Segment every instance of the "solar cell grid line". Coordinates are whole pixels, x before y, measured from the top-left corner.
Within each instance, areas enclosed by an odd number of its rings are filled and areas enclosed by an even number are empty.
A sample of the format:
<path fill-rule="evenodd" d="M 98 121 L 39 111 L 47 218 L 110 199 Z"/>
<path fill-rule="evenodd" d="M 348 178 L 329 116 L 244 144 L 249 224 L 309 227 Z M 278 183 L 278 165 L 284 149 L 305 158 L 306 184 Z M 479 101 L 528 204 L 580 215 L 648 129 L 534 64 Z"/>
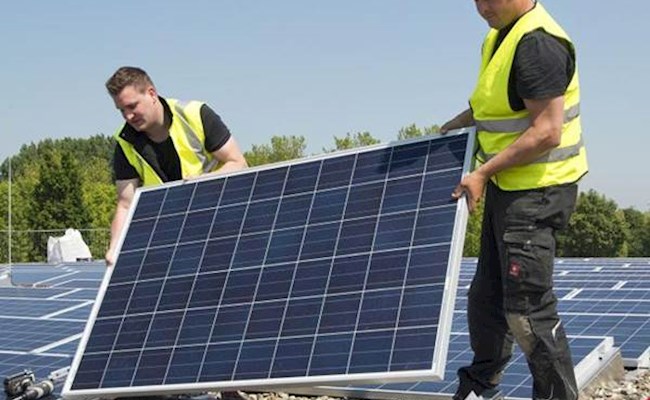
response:
<path fill-rule="evenodd" d="M 289 297 L 287 296 L 283 313 L 280 323 L 279 330 L 281 333 L 285 327 L 285 323 L 289 306 Z M 278 336 L 271 360 L 271 366 L 275 363 L 278 358 L 278 350 L 280 343 L 280 334 Z M 303 229 L 300 246 L 297 257 L 299 261 L 302 256 L 302 250 L 304 246 L 307 232 L 307 229 Z M 312 211 L 314 208 L 314 204 L 316 197 L 315 195 L 311 197 L 310 206 L 307 211 L 306 220 L 309 221 L 312 215 Z M 291 293 L 298 269 L 296 265 L 296 268 L 293 268 L 291 280 L 289 285 L 288 292 Z M 323 163 L 320 163 L 319 168 L 319 172 L 316 179 L 315 188 L 320 186 L 323 168 Z M 350 185 L 352 177 L 351 173 L 347 183 L 346 198 L 344 204 L 347 204 L 347 200 L 350 192 Z M 326 286 L 328 286 L 330 281 L 332 268 L 334 261 L 332 260 L 329 271 Z M 315 342 L 314 340 L 312 343 L 311 353 L 313 353 Z M 336 237 L 340 237 L 340 231 L 341 227 L 340 227 Z M 357 157 L 354 158 L 353 164 L 356 165 Z M 319 315 L 321 315 L 324 302 L 321 306 L 321 310 Z M 345 205 L 343 208 L 343 213 L 345 213 Z M 309 364 L 307 368 L 309 369 Z"/>
<path fill-rule="evenodd" d="M 451 191 L 470 167 L 474 130 L 465 130 L 442 137 L 429 137 L 314 157 L 181 183 L 169 183 L 153 189 L 139 189 L 119 243 L 117 261 L 103 281 L 63 392 L 70 398 L 192 392 L 223 389 L 284 387 L 314 383 L 430 379 L 443 376 L 467 214 L 465 202 L 451 199 Z"/>
<path fill-rule="evenodd" d="M 177 244 L 174 248 L 168 268 L 171 269 L 173 264 L 174 263 L 178 248 L 178 243 L 184 230 L 189 214 L 184 215 L 183 221 L 176 240 Z M 189 199 L 186 209 L 189 208 L 193 201 L 198 185 L 192 185 L 192 193 Z M 152 317 L 147 328 L 147 331 L 143 342 L 146 342 L 150 334 L 153 323 L 153 317 Z M 189 296 L 188 296 L 185 309 L 184 309 L 180 324 L 182 326 L 183 322 L 185 319 L 187 308 L 187 304 L 189 301 Z M 142 348 L 135 367 L 137 370 L 142 358 L 144 352 L 144 348 Z M 163 288 L 158 296 L 156 309 L 160 304 L 164 290 Z M 162 287 L 165 287 L 170 272 L 168 271 L 163 281 Z M 198 274 L 195 274 L 192 280 L 192 286 L 191 291 L 193 288 Z M 205 249 L 205 244 L 202 247 L 200 258 L 202 259 Z M 135 377 L 135 373 L 132 377 L 130 384 L 132 385 Z M 213 223 L 215 218 L 211 218 L 210 227 Z M 173 356 L 174 348 L 170 357 L 170 363 Z M 178 341 L 178 337 L 180 334 L 180 329 L 177 335 L 176 342 Z M 166 368 L 169 369 L 169 363 Z M 166 377 L 167 372 L 165 372 Z"/>

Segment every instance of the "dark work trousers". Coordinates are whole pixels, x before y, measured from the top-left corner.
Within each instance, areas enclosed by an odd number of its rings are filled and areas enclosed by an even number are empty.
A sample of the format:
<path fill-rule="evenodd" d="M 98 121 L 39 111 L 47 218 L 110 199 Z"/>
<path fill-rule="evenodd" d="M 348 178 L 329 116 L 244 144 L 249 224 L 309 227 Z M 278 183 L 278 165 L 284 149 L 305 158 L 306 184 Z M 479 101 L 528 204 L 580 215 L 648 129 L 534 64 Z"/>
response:
<path fill-rule="evenodd" d="M 480 254 L 476 272 L 468 294 L 468 320 L 471 346 L 474 352 L 472 365 L 458 369 L 460 384 L 454 399 L 464 399 L 472 390 L 478 395 L 488 389 L 494 389 L 501 380 L 501 375 L 512 355 L 514 339 L 525 354 L 533 379 L 533 399 L 576 400 L 578 393 L 568 342 L 556 309 L 557 299 L 553 292 L 552 278 L 556 243 L 555 232 L 566 227 L 575 206 L 577 191 L 577 184 L 561 185 L 523 191 L 503 191 L 489 181 L 486 191 Z"/>

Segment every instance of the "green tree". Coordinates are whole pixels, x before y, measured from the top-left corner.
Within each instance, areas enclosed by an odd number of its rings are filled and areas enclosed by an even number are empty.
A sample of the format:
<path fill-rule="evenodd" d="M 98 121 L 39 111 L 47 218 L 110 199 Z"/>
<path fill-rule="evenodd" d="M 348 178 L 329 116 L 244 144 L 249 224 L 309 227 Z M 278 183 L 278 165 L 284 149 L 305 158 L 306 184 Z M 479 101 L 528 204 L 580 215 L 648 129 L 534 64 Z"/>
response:
<path fill-rule="evenodd" d="M 68 152 L 54 149 L 42 152 L 42 161 L 39 166 L 40 179 L 34 188 L 31 198 L 31 204 L 32 210 L 39 210 L 29 214 L 27 219 L 32 230 L 47 229 L 59 229 L 63 231 L 67 228 L 74 228 L 78 229 L 90 226 L 91 217 L 84 203 L 81 185 L 82 181 L 81 167 L 73 155 Z M 34 240 L 31 256 L 34 260 L 43 259 L 47 252 L 47 235 L 39 235 L 38 239 Z"/>
<path fill-rule="evenodd" d="M 631 257 L 643 257 L 648 254 L 645 250 L 645 242 L 646 231 L 648 228 L 648 222 L 645 214 L 633 208 L 627 208 L 622 211 L 629 228 L 628 234 L 626 238 L 628 254 L 627 255 Z"/>
<path fill-rule="evenodd" d="M 626 250 L 625 241 L 628 228 L 624 215 L 618 209 L 616 203 L 593 190 L 584 193 L 580 193 L 575 210 L 571 218 L 566 232 L 561 234 L 562 238 L 560 242 L 562 246 L 561 255 L 572 257 L 610 257 L 625 256 Z"/>
<path fill-rule="evenodd" d="M 398 140 L 402 140 L 412 138 L 420 137 L 426 135 L 430 135 L 435 134 L 439 132 L 439 125 L 434 125 L 421 129 L 414 124 L 412 124 L 407 126 L 400 129 L 398 133 Z"/>
<path fill-rule="evenodd" d="M 89 214 L 90 222 L 89 231 L 82 232 L 85 240 L 89 246 L 94 258 L 102 258 L 109 244 L 110 236 L 109 229 L 115 208 L 116 194 L 115 187 L 112 181 L 112 169 L 108 160 L 96 157 L 89 161 L 85 168 L 81 170 L 81 184 L 83 203 Z"/>
<path fill-rule="evenodd" d="M 56 149 L 64 153 L 72 154 L 77 162 L 84 166 L 94 158 L 104 159 L 110 161 L 112 157 L 115 141 L 113 137 L 98 134 L 87 138 L 76 138 L 48 139 L 22 146 L 18 154 L 12 157 L 12 167 L 13 177 L 17 179 L 33 170 L 34 166 L 39 164 L 40 158 L 43 153 Z M 3 181 L 7 177 L 8 161 L 6 159 L 0 167 L 0 171 Z"/>
<path fill-rule="evenodd" d="M 335 151 L 351 149 L 366 146 L 372 145 L 380 143 L 380 140 L 376 139 L 369 132 L 366 131 L 362 132 L 358 132 L 354 134 L 348 133 L 343 137 L 341 138 L 334 136 L 335 146 L 334 148 L 323 148 L 323 152 L 331 152 Z"/>
<path fill-rule="evenodd" d="M 24 262 L 35 261 L 30 258 L 34 247 L 35 233 L 31 231 L 29 220 L 31 215 L 38 212 L 38 208 L 33 208 L 31 197 L 35 187 L 38 182 L 39 171 L 38 164 L 34 164 L 33 168 L 25 170 L 22 176 L 12 178 L 11 201 L 12 227 L 12 237 L 11 241 L 12 255 L 12 261 L 22 261 Z M 6 215 L 6 207 L 4 212 Z"/>
<path fill-rule="evenodd" d="M 8 217 L 7 213 L 8 205 L 8 182 L 4 181 L 0 181 L 0 211 L 0 234 L 0 263 L 8 263 Z"/>
<path fill-rule="evenodd" d="M 84 139 L 75 139 L 67 138 L 54 140 L 49 139 L 23 146 L 18 154 L 12 157 L 12 261 L 30 261 L 41 260 L 45 252 L 43 248 L 48 236 L 62 234 L 64 227 L 73 226 L 82 230 L 82 234 L 94 257 L 102 257 L 108 242 L 109 229 L 115 202 L 115 189 L 113 181 L 111 162 L 114 145 L 113 138 L 99 135 Z M 77 226 L 74 221 L 65 223 L 61 226 L 44 220 L 45 214 L 41 213 L 40 197 L 48 197 L 42 178 L 51 183 L 59 178 L 53 177 L 56 173 L 66 176 L 69 172 L 82 194 L 82 201 L 73 208 L 81 210 L 80 215 L 87 213 L 89 217 L 89 224 Z M 7 184 L 8 160 L 5 160 L 0 169 L 2 176 L 1 184 Z M 67 166 L 59 165 L 65 153 Z M 61 172 L 71 165 L 75 165 L 72 171 Z M 6 203 L 2 208 L 2 214 L 7 215 Z M 6 244 L 0 251 L 0 258 L 5 252 Z M 49 229 L 56 229 L 56 232 L 43 232 Z M 49 164 L 54 159 L 54 168 Z M 8 236 L 4 232 L 3 239 Z M 52 210 L 46 210 L 50 215 Z"/>
<path fill-rule="evenodd" d="M 469 215 L 466 231 L 464 245 L 463 256 L 468 257 L 478 257 L 480 250 L 480 243 L 482 227 L 482 222 L 484 211 L 483 202 L 481 202 L 476 210 Z"/>
<path fill-rule="evenodd" d="M 643 257 L 650 257 L 650 212 L 646 212 L 645 215 L 645 227 L 641 235 L 643 239 L 642 238 L 643 246 Z"/>
<path fill-rule="evenodd" d="M 244 155 L 250 167 L 277 162 L 290 160 L 304 157 L 304 152 L 306 148 L 305 139 L 303 136 L 292 136 L 272 136 L 270 144 L 253 145 L 251 150 L 245 152 Z"/>

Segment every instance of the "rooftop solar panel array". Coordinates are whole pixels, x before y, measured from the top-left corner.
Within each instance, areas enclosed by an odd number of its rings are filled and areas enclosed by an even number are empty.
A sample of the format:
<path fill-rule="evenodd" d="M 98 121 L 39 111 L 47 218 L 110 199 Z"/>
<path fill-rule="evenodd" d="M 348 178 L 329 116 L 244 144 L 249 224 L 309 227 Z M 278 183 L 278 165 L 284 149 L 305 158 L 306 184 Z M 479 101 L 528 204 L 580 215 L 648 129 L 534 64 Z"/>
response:
<path fill-rule="evenodd" d="M 558 308 L 568 335 L 579 336 L 614 336 L 616 346 L 620 346 L 625 366 L 632 368 L 650 368 L 650 303 L 647 290 L 642 289 L 646 285 L 650 285 L 650 264 L 647 259 L 558 259 L 555 266 L 554 281 L 556 294 L 559 299 Z M 466 320 L 466 303 L 464 293 L 459 293 L 454 321 L 456 327 L 462 331 L 467 331 Z M 475 269 L 476 259 L 463 262 L 459 283 L 459 287 L 468 288 Z"/>
<path fill-rule="evenodd" d="M 613 337 L 615 346 L 619 347 L 625 366 L 632 368 L 650 368 L 650 302 L 646 301 L 647 291 L 629 288 L 630 283 L 642 285 L 650 281 L 650 262 L 646 259 L 557 259 L 555 267 L 555 290 L 559 300 L 559 310 L 568 335 L 572 338 L 571 346 L 575 364 L 589 349 L 590 344 L 580 343 L 585 338 Z M 457 383 L 455 372 L 460 366 L 469 364 L 471 360 L 471 351 L 467 342 L 466 303 L 465 295 L 476 268 L 476 259 L 465 259 L 462 264 L 453 327 L 454 335 L 462 335 L 452 340 L 445 379 L 440 382 L 418 382 L 372 386 L 322 387 L 310 390 L 303 390 L 303 393 L 357 396 L 376 399 L 434 399 L 454 394 Z M 500 389 L 507 398 L 530 398 L 532 385 L 528 368 L 519 352 L 507 370 Z M 454 350 L 455 344 L 464 341 L 465 345 Z"/>
<path fill-rule="evenodd" d="M 139 192 L 116 264 L 75 361 L 65 395 L 71 397 L 108 393 L 112 395 L 297 384 L 442 376 L 444 363 L 466 218 L 466 205 L 451 199 L 451 192 L 469 167 L 472 134 L 463 133 L 378 147 L 248 171 L 224 177 L 164 186 Z"/>
<path fill-rule="evenodd" d="M 581 355 L 588 354 L 590 343 L 589 339 L 573 336 L 580 333 L 595 336 L 599 334 L 614 335 L 615 345 L 620 347 L 626 366 L 648 368 L 650 360 L 650 340 L 647 336 L 647 322 L 650 318 L 650 309 L 645 309 L 646 318 L 627 319 L 627 316 L 596 313 L 586 313 L 574 308 L 577 302 L 584 307 L 600 303 L 599 298 L 606 298 L 605 303 L 616 303 L 612 299 L 621 296 L 631 300 L 634 294 L 645 292 L 627 289 L 630 283 L 650 282 L 648 275 L 649 260 L 592 259 L 588 260 L 558 259 L 556 265 L 556 292 L 565 322 L 572 329 L 571 342 L 575 363 L 581 360 Z M 0 376 L 7 376 L 25 369 L 32 369 L 40 379 L 54 370 L 70 365 L 87 316 L 76 316 L 72 320 L 65 314 L 47 320 L 44 326 L 39 317 L 28 317 L 17 319 L 15 313 L 7 312 L 8 307 L 2 307 L 6 315 L 0 314 L 0 325 L 4 319 L 4 325 L 0 329 L 5 340 L 0 342 Z M 364 387 L 364 395 L 370 398 L 439 398 L 451 396 L 456 386 L 455 370 L 464 362 L 462 357 L 469 357 L 468 347 L 464 348 L 461 344 L 466 338 L 464 295 L 475 264 L 475 259 L 465 259 L 462 264 L 461 277 L 450 349 L 444 381 L 408 384 L 387 384 L 371 389 Z M 0 307 L 3 299 L 27 298 L 46 299 L 57 302 L 57 298 L 82 300 L 95 299 L 96 289 L 46 288 L 31 288 L 33 282 L 23 281 L 29 287 L 0 287 Z M 518 354 L 506 373 L 507 380 L 501 388 L 503 393 L 531 394 L 530 381 L 527 365 Z M 61 273 L 61 269 L 41 264 L 41 268 Z M 323 393 L 322 388 L 318 391 L 296 390 L 295 393 Z M 58 302 L 62 309 L 69 307 L 69 303 Z M 60 330 L 64 335 L 50 335 Z M 326 393 L 342 395 L 339 391 Z M 94 277 L 99 280 L 103 274 L 98 274 Z M 616 274 L 617 279 L 606 278 Z M 601 282 L 609 282 L 604 288 Z M 28 312 L 37 316 L 35 311 Z M 625 294 L 616 295 L 617 291 Z M 363 397 L 359 392 L 356 397 Z"/>
<path fill-rule="evenodd" d="M 80 262 L 78 263 L 65 263 L 54 265 L 26 264 L 15 264 L 11 266 L 11 283 L 16 286 L 49 287 L 98 289 L 105 271 L 105 266 L 103 263 L 91 262 Z"/>
<path fill-rule="evenodd" d="M 559 307 L 567 332 L 574 335 L 605 335 L 614 337 L 615 344 L 620 347 L 625 365 L 631 368 L 650 368 L 650 299 L 647 288 L 650 288 L 650 262 L 646 259 L 563 259 L 556 264 L 554 280 L 556 287 L 574 287 L 573 291 L 560 298 Z"/>
<path fill-rule="evenodd" d="M 447 368 L 444 381 L 439 382 L 423 381 L 399 383 L 388 383 L 381 385 L 352 385 L 345 387 L 331 387 L 303 388 L 297 389 L 297 393 L 339 396 L 345 396 L 355 398 L 380 399 L 408 399 L 412 400 L 421 399 L 434 399 L 449 398 L 454 394 L 457 387 L 457 380 L 456 373 L 457 369 L 470 363 L 473 356 L 469 343 L 469 336 L 465 333 L 452 333 Z M 584 387 L 596 369 L 600 368 L 612 359 L 615 353 L 611 339 L 600 337 L 569 337 L 573 361 L 578 379 L 579 387 Z M 505 371 L 503 380 L 499 386 L 499 394 L 509 399 L 530 399 L 532 391 L 532 379 L 528 371 L 527 363 L 523 354 L 517 348 L 511 361 Z"/>

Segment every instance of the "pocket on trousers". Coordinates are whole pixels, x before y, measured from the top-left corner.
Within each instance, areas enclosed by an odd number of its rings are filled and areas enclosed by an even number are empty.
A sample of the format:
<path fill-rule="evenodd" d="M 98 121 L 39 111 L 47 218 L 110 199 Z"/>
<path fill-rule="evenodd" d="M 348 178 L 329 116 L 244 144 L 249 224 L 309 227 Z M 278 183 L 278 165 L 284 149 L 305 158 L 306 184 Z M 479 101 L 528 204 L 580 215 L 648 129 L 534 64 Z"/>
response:
<path fill-rule="evenodd" d="M 503 239 L 505 244 L 507 259 L 504 273 L 506 294 L 506 308 L 511 311 L 527 311 L 531 298 L 537 299 L 552 288 L 553 259 L 555 239 L 549 234 L 545 234 L 538 231 L 525 231 L 509 231 L 505 233 Z"/>

